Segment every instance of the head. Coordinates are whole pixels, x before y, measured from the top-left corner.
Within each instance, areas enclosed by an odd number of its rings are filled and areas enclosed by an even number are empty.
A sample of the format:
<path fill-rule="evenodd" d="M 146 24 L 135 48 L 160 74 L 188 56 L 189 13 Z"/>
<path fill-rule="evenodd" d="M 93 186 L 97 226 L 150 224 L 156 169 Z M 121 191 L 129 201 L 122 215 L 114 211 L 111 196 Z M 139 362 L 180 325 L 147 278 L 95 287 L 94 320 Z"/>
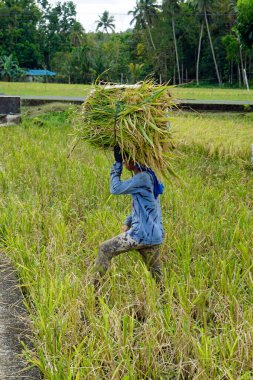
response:
<path fill-rule="evenodd" d="M 129 154 L 127 152 L 123 152 L 123 163 L 127 170 L 132 171 L 136 174 L 136 173 L 140 171 L 139 170 L 136 166 L 136 164 L 133 159 L 129 158 Z"/>
<path fill-rule="evenodd" d="M 134 161 L 131 159 L 129 160 L 124 160 L 123 162 L 127 170 L 131 171 L 135 171 L 136 169 Z"/>
<path fill-rule="evenodd" d="M 136 166 L 134 161 L 131 159 L 129 160 L 124 160 L 123 163 L 124 164 L 126 169 L 132 172 L 137 173 L 140 171 Z"/>

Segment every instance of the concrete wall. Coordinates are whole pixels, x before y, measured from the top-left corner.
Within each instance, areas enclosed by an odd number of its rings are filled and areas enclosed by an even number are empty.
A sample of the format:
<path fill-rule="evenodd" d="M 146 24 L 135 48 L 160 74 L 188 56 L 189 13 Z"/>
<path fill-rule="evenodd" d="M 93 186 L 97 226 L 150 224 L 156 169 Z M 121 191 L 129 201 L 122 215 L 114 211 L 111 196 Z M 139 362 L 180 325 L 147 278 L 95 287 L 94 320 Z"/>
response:
<path fill-rule="evenodd" d="M 0 98 L 0 114 L 4 115 L 11 114 L 20 114 L 20 97 L 14 96 L 7 96 L 1 95 Z"/>

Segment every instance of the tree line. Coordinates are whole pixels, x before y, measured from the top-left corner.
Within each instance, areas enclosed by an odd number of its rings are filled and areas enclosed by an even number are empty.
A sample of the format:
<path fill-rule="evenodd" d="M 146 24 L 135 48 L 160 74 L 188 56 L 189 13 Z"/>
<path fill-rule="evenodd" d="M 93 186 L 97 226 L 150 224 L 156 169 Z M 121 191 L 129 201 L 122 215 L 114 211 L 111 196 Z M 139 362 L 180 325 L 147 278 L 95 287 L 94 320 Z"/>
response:
<path fill-rule="evenodd" d="M 135 7 L 128 12 L 131 17 L 131 27 L 126 31 L 115 34 L 115 19 L 106 9 L 98 19 L 96 32 L 86 33 L 83 27 L 76 19 L 76 9 L 73 1 L 59 2 L 55 5 L 49 4 L 47 0 L 0 0 L 0 74 L 3 79 L 14 80 L 23 75 L 23 69 L 47 69 L 57 72 L 57 81 L 73 83 L 91 83 L 100 75 L 103 80 L 117 82 L 135 82 L 152 74 L 160 82 L 170 81 L 176 84 L 192 83 L 197 84 L 213 84 L 246 85 L 253 77 L 252 67 L 253 49 L 253 0 L 168 0 L 163 0 L 161 4 L 154 0 L 137 0 Z"/>

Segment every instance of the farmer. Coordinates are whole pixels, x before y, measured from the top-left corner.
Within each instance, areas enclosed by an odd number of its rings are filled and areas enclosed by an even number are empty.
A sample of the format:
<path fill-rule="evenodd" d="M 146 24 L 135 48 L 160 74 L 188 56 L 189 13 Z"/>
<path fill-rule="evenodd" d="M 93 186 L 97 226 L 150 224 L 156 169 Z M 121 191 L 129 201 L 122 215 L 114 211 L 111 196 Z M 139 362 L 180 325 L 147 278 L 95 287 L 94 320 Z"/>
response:
<path fill-rule="evenodd" d="M 162 275 L 159 249 L 163 239 L 163 230 L 160 205 L 158 197 L 163 191 L 163 185 L 159 183 L 155 174 L 151 169 L 135 164 L 132 160 L 124 161 L 125 168 L 134 173 L 131 179 L 124 181 L 120 180 L 123 166 L 123 160 L 119 146 L 114 146 L 114 152 L 115 162 L 111 168 L 110 177 L 110 189 L 111 193 L 116 195 L 125 194 L 131 194 L 133 202 L 132 213 L 126 218 L 122 233 L 115 237 L 102 243 L 99 247 L 98 256 L 95 267 L 96 274 L 94 283 L 95 289 L 100 283 L 99 278 L 103 276 L 109 267 L 111 259 L 121 253 L 127 252 L 131 250 L 136 250 L 140 253 L 152 276 L 159 282 Z"/>

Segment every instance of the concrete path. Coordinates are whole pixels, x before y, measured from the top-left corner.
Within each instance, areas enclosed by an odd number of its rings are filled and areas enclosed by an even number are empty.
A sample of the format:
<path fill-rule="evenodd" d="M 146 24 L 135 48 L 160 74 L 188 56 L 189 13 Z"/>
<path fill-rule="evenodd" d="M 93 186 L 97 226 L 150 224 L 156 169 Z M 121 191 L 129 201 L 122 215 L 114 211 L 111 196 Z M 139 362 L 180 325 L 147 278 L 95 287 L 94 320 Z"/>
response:
<path fill-rule="evenodd" d="M 180 103 L 191 104 L 204 104 L 213 105 L 217 104 L 222 105 L 252 105 L 253 107 L 253 101 L 245 100 L 215 100 L 189 99 L 178 99 L 179 104 Z"/>
<path fill-rule="evenodd" d="M 249 101 L 245 100 L 246 101 L 222 100 L 205 100 L 185 99 L 177 99 L 177 105 L 180 109 L 188 111 L 209 112 L 242 112 L 244 113 L 253 111 L 253 101 Z"/>
<path fill-rule="evenodd" d="M 0 380 L 37 380 L 41 379 L 39 372 L 36 368 L 30 369 L 29 370 L 25 369 L 27 366 L 20 356 L 22 349 L 20 340 L 28 342 L 26 337 L 28 330 L 28 325 L 25 321 L 26 313 L 23 303 L 23 298 L 18 286 L 18 281 L 14 271 L 4 256 L 0 252 Z"/>
<path fill-rule="evenodd" d="M 187 99 L 177 99 L 176 102 L 178 107 L 185 110 L 192 111 L 203 111 L 236 112 L 246 112 L 253 111 L 253 101 L 244 100 L 209 100 Z M 75 97 L 53 96 L 31 96 L 21 96 L 21 104 L 24 106 L 34 106 L 47 103 L 54 102 L 62 102 L 76 104 L 81 104 L 85 101 L 85 97 Z"/>
<path fill-rule="evenodd" d="M 55 96 L 38 96 L 29 95 L 25 96 L 21 96 L 20 98 L 22 102 L 28 102 L 33 100 L 36 101 L 61 102 L 70 102 L 83 103 L 86 97 L 77 97 Z M 213 100 L 191 99 L 177 99 L 178 104 L 179 103 L 192 104 L 209 104 L 230 105 L 253 105 L 253 101 L 243 100 Z"/>
<path fill-rule="evenodd" d="M 56 96 L 35 96 L 31 95 L 29 96 L 22 96 L 20 97 L 21 101 L 21 104 L 27 106 L 25 105 L 30 106 L 48 103 L 57 102 L 61 102 L 77 104 L 81 104 L 85 101 L 85 97 L 76 97 Z"/>

